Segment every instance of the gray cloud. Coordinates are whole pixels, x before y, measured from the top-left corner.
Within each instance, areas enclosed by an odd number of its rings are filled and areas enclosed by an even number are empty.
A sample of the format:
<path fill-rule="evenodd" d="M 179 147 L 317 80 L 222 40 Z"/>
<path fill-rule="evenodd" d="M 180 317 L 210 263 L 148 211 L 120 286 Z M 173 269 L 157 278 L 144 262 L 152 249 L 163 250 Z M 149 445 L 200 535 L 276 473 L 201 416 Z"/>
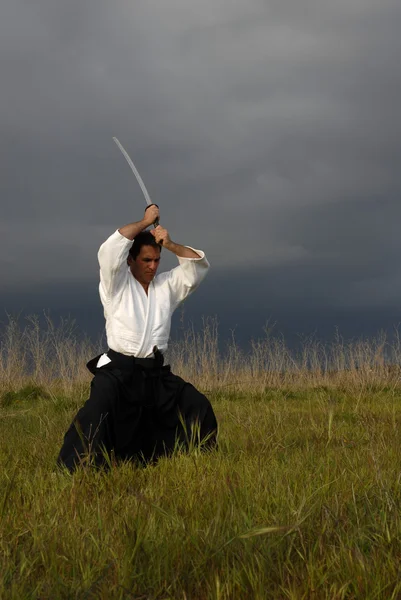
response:
<path fill-rule="evenodd" d="M 5 0 L 0 23 L 0 60 L 2 88 L 0 99 L 0 181 L 2 204 L 0 278 L 3 291 L 26 284 L 84 280 L 97 274 L 96 251 L 103 239 L 122 223 L 139 218 L 144 205 L 135 181 L 111 139 L 116 134 L 133 156 L 175 239 L 205 249 L 216 271 L 235 277 L 251 268 L 268 281 L 274 271 L 281 292 L 262 285 L 260 291 L 280 302 L 289 297 L 300 304 L 314 301 L 336 306 L 395 306 L 401 297 L 401 278 L 398 267 L 401 178 L 401 77 L 399 67 L 401 6 L 394 0 L 342 0 L 335 3 L 324 0 L 221 0 L 126 3 L 89 0 L 68 2 Z"/>

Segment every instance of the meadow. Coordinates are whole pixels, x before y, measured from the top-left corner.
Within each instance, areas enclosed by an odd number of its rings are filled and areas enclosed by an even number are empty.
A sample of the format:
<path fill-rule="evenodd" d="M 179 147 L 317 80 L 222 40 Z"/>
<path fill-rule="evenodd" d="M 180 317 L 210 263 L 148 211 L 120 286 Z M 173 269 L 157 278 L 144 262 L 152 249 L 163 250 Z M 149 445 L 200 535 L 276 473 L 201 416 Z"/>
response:
<path fill-rule="evenodd" d="M 84 467 L 71 476 L 54 466 L 66 427 L 87 397 L 91 377 L 84 364 L 101 349 L 77 336 L 72 324 L 47 321 L 44 327 L 35 316 L 22 324 L 10 319 L 1 338 L 0 365 L 0 599 L 76 599 L 189 600 L 401 598 L 401 463 L 398 434 L 401 426 L 400 342 L 397 333 L 390 342 L 385 336 L 345 343 L 337 333 L 329 346 L 307 338 L 297 353 L 289 352 L 284 340 L 267 329 L 245 354 L 233 340 L 223 355 L 219 350 L 217 322 L 207 318 L 200 333 L 189 327 L 168 352 L 173 371 L 194 383 L 211 398 L 219 423 L 219 450 L 207 454 L 195 443 L 187 455 L 178 448 L 173 457 L 145 467 L 134 464 L 113 464 L 107 472 Z"/>

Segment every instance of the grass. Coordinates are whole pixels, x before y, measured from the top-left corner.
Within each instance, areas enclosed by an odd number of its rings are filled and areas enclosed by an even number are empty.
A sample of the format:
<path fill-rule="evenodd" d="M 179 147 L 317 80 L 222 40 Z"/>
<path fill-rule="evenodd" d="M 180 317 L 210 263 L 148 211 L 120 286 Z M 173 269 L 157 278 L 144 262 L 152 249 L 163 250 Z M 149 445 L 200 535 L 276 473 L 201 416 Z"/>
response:
<path fill-rule="evenodd" d="M 15 385 L 3 374 L 0 402 L 0 599 L 33 599 L 202 599 L 401 598 L 401 459 L 398 434 L 401 426 L 401 389 L 396 372 L 378 359 L 345 372 L 304 370 L 299 366 L 291 373 L 263 372 L 244 383 L 253 357 L 248 358 L 228 377 L 226 359 L 209 364 L 214 355 L 208 352 L 202 386 L 202 370 L 193 371 L 199 386 L 208 392 L 220 423 L 219 451 L 204 455 L 195 446 L 188 455 L 180 453 L 145 468 L 130 464 L 115 465 L 108 473 L 82 469 L 72 476 L 55 469 L 54 464 L 66 427 L 88 393 L 90 378 L 78 372 L 66 382 L 48 358 L 55 379 L 47 381 L 44 364 L 22 377 Z M 65 352 L 64 369 L 71 369 Z M 187 347 L 187 355 L 201 351 Z M 75 348 L 71 338 L 65 347 Z M 179 374 L 185 371 L 177 360 Z"/>

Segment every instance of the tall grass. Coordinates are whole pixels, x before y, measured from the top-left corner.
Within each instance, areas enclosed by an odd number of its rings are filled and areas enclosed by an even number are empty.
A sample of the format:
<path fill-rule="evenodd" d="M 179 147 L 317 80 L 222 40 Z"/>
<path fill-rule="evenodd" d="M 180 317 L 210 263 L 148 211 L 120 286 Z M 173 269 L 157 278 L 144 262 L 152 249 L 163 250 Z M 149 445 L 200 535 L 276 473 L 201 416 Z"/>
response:
<path fill-rule="evenodd" d="M 330 388 L 340 387 L 350 391 L 373 388 L 395 387 L 399 385 L 401 369 L 401 338 L 396 328 L 390 341 L 384 332 L 371 339 L 360 339 L 347 342 L 336 332 L 331 342 L 324 344 L 313 338 L 306 338 L 298 351 L 287 348 L 284 338 L 267 327 L 260 339 L 251 341 L 250 349 L 246 352 L 240 348 L 233 336 L 224 350 L 220 350 L 218 324 L 216 318 L 204 318 L 202 329 L 196 330 L 193 325 L 188 325 L 179 339 L 171 344 L 167 357 L 175 372 L 207 391 L 227 389 L 252 393 L 259 393 L 271 387 L 279 389 L 302 389 L 322 386 Z M 27 382 L 44 387 L 49 391 L 69 393 L 76 388 L 87 384 L 91 377 L 85 366 L 86 362 L 95 355 L 106 350 L 104 338 L 96 344 L 79 334 L 73 322 L 62 320 L 56 325 L 46 314 L 41 322 L 37 316 L 28 317 L 24 322 L 10 317 L 4 328 L 0 341 L 0 389 L 5 391 L 18 389 Z"/>
<path fill-rule="evenodd" d="M 202 332 L 189 328 L 169 352 L 173 369 L 208 392 L 219 421 L 219 451 L 203 454 L 195 444 L 188 455 L 177 450 L 173 457 L 144 468 L 129 463 L 114 465 L 107 473 L 84 467 L 71 476 L 54 468 L 64 432 L 88 393 L 90 377 L 83 365 L 103 347 L 80 339 L 72 324 L 63 322 L 56 326 L 46 318 L 43 328 L 35 316 L 22 324 L 10 319 L 0 343 L 0 598 L 15 600 L 125 599 L 150 600 L 347 599 L 391 599 L 401 598 L 401 458 L 398 435 L 401 424 L 401 390 L 398 376 L 399 344 L 379 335 L 375 340 L 344 343 L 338 335 L 327 348 L 311 339 L 295 354 L 287 348 L 283 339 L 268 332 L 245 354 L 232 339 L 225 353 L 219 351 L 217 322 L 206 318 Z"/>
<path fill-rule="evenodd" d="M 15 390 L 28 382 L 45 387 L 48 391 L 59 390 L 66 392 L 72 391 L 76 385 L 88 383 L 89 377 L 85 365 L 89 358 L 95 354 L 95 345 L 77 331 L 74 321 L 61 319 L 57 325 L 45 313 L 41 320 L 37 315 L 30 316 L 23 320 L 10 316 L 4 325 L 0 341 L 0 386 L 3 391 Z"/>

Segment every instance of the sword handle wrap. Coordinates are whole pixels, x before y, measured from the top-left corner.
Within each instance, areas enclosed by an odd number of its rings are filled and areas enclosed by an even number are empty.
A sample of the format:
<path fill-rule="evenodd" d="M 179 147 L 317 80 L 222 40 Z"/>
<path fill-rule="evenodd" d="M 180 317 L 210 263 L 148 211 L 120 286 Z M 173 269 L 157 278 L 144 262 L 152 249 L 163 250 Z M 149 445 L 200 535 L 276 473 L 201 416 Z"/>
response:
<path fill-rule="evenodd" d="M 156 206 L 158 209 L 159 207 L 157 204 L 153 203 L 151 204 L 150 204 L 146 207 L 145 211 L 146 213 L 146 210 L 152 206 Z M 159 225 L 159 219 L 157 218 L 154 222 L 153 224 L 155 228 Z"/>
<path fill-rule="evenodd" d="M 153 225 L 155 229 L 159 224 L 159 218 L 158 218 L 154 221 Z M 156 206 L 158 209 L 159 207 L 157 204 L 153 203 L 149 205 L 148 205 L 145 210 L 145 213 L 147 209 L 151 206 Z M 161 244 L 162 246 L 162 241 Z"/>
<path fill-rule="evenodd" d="M 159 224 L 159 219 L 157 218 L 154 222 L 153 224 L 155 229 Z M 163 240 L 160 240 L 159 244 L 162 246 L 163 244 Z"/>

